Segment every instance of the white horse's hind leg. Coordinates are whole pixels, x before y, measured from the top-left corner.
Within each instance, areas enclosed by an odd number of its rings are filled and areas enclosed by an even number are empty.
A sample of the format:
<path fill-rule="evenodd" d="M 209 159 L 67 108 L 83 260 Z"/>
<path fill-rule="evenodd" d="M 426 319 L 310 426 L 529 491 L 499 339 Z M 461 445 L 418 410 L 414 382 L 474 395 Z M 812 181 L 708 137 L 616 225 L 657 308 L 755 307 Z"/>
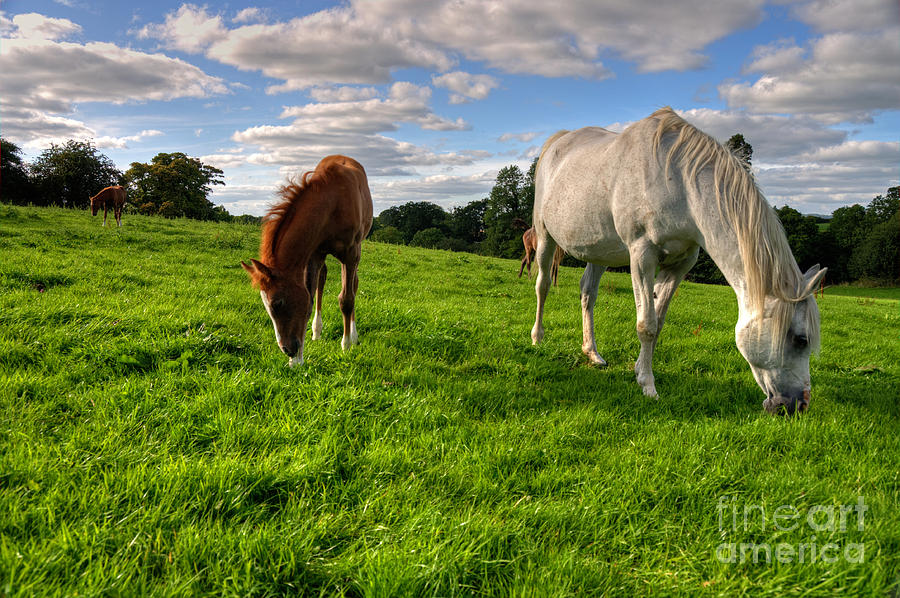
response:
<path fill-rule="evenodd" d="M 655 387 L 655 381 L 652 369 L 652 355 L 658 332 L 657 314 L 654 306 L 653 285 L 657 263 L 654 250 L 645 243 L 640 243 L 630 248 L 631 260 L 631 275 L 637 315 L 636 327 L 641 346 L 640 354 L 635 365 L 635 371 L 638 382 L 646 396 L 658 397 Z"/>
<path fill-rule="evenodd" d="M 588 263 L 580 282 L 581 292 L 581 300 L 583 320 L 583 343 L 582 350 L 595 365 L 604 366 L 608 364 L 598 353 L 595 340 L 593 312 L 598 292 L 599 281 L 606 269 L 606 266 L 598 266 Z"/>
<path fill-rule="evenodd" d="M 534 345 L 539 344 L 543 338 L 544 332 L 542 321 L 545 300 L 550 287 L 552 262 L 557 243 L 543 230 L 538 236 L 535 260 L 538 266 L 538 272 L 536 282 L 536 291 L 537 303 L 535 323 L 531 333 L 531 337 Z"/>

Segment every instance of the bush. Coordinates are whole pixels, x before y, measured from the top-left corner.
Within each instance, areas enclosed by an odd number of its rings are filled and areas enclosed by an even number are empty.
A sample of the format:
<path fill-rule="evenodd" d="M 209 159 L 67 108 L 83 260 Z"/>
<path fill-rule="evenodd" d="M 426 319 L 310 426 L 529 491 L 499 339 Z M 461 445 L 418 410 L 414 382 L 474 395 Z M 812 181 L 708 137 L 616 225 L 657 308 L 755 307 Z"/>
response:
<path fill-rule="evenodd" d="M 370 239 L 376 242 L 395 244 L 404 244 L 403 234 L 396 227 L 390 226 L 384 226 L 386 227 L 380 228 L 371 234 Z"/>
<path fill-rule="evenodd" d="M 433 249 L 438 247 L 441 243 L 445 241 L 445 236 L 438 228 L 426 228 L 415 233 L 410 242 L 411 246 Z"/>

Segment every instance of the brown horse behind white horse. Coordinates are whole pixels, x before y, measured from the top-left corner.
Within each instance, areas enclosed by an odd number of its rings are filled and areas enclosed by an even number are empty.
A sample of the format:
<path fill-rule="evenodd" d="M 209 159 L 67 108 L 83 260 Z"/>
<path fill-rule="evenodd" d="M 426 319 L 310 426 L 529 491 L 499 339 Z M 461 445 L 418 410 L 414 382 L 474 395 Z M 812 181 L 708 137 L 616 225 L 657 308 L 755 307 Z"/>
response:
<path fill-rule="evenodd" d="M 110 206 L 113 208 L 114 216 L 118 226 L 121 226 L 121 219 L 123 207 L 126 202 L 126 192 L 124 187 L 117 185 L 106 187 L 94 196 L 90 198 L 92 216 L 96 216 L 100 207 L 103 206 L 104 214 L 103 226 L 106 226 L 107 216 Z"/>
<path fill-rule="evenodd" d="M 531 277 L 531 271 L 532 257 L 537 248 L 537 244 L 534 226 L 524 232 L 522 237 L 525 253 L 521 261 L 521 265 L 519 275 L 520 279 L 526 266 L 526 264 L 529 277 Z M 565 254 L 561 247 L 557 247 L 554 256 L 551 269 L 551 275 L 553 286 L 558 286 L 558 275 L 559 267 Z"/>
<path fill-rule="evenodd" d="M 365 171 L 358 162 L 346 156 L 333 155 L 322 159 L 314 171 L 303 174 L 297 182 L 286 185 L 280 191 L 282 201 L 271 208 L 264 220 L 259 260 L 252 260 L 250 265 L 241 262 L 255 286 L 259 287 L 264 305 L 273 323 L 277 342 L 284 353 L 290 357 L 289 365 L 302 364 L 306 329 L 312 309 L 314 290 L 316 294 L 312 340 L 320 338 L 322 331 L 321 304 L 327 271 L 325 264 L 326 255 L 331 254 L 342 263 L 342 289 L 339 300 L 344 322 L 342 348 L 346 350 L 358 341 L 355 319 L 355 297 L 358 285 L 357 270 L 361 254 L 361 245 L 372 225 L 373 205 Z"/>

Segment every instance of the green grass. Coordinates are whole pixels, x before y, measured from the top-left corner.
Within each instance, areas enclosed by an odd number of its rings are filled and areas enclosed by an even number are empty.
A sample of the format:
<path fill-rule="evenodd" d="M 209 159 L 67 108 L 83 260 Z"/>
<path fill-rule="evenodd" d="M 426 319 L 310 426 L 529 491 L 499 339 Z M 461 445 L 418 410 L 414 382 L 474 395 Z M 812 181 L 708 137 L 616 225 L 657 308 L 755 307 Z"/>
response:
<path fill-rule="evenodd" d="M 307 366 L 288 370 L 262 305 L 238 262 L 257 255 L 257 227 L 126 216 L 124 228 L 103 228 L 84 211 L 0 207 L 0 595 L 270 596 L 287 594 L 367 596 L 537 595 L 882 596 L 898 592 L 900 556 L 898 437 L 900 430 L 900 312 L 896 298 L 866 301 L 829 294 L 821 301 L 823 350 L 812 362 L 813 399 L 810 413 L 792 420 L 768 416 L 760 408 L 763 397 L 733 342 L 736 302 L 730 288 L 684 283 L 672 305 L 654 365 L 660 400 L 643 398 L 630 370 L 638 350 L 628 275 L 606 274 L 596 309 L 599 349 L 611 366 L 592 368 L 580 351 L 579 270 L 564 267 L 547 303 L 545 344 L 530 346 L 535 294 L 528 279 L 517 279 L 518 261 L 365 243 L 357 304 L 361 345 L 346 354 L 340 350 L 339 277 L 334 262 L 325 295 L 325 339 L 307 345 Z M 722 543 L 838 545 L 838 562 L 721 562 L 715 555 Z M 774 526 L 775 509 L 784 505 L 802 514 L 856 503 L 860 496 L 868 507 L 863 526 Z M 862 544 L 864 562 L 851 562 L 842 551 Z"/>
<path fill-rule="evenodd" d="M 893 301 L 896 308 L 900 299 L 900 288 L 894 287 L 870 287 L 855 285 L 838 285 L 826 287 L 825 294 L 830 296 L 853 297 L 865 300 L 889 300 Z"/>

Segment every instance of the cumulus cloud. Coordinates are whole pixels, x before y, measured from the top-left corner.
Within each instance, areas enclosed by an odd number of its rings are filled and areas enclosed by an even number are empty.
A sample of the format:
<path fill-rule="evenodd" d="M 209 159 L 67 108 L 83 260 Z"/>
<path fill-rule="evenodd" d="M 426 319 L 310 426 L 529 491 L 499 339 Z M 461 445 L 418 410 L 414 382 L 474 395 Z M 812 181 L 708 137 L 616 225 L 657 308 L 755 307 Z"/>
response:
<path fill-rule="evenodd" d="M 871 31 L 880 29 L 886 25 L 900 23 L 900 3 L 893 0 L 816 0 L 797 5 L 793 9 L 794 16 L 821 31 Z"/>
<path fill-rule="evenodd" d="M 523 133 L 506 133 L 501 135 L 498 139 L 499 142 L 504 143 L 516 141 L 524 143 L 530 142 L 540 134 L 536 132 L 525 132 Z"/>
<path fill-rule="evenodd" d="M 233 17 L 232 22 L 237 23 L 254 23 L 265 22 L 267 19 L 266 11 L 257 7 L 250 7 L 241 10 Z"/>
<path fill-rule="evenodd" d="M 461 71 L 456 71 L 438 76 L 432 76 L 432 83 L 436 86 L 446 88 L 453 92 L 450 97 L 450 104 L 457 104 L 466 103 L 471 100 L 483 100 L 488 96 L 491 90 L 499 86 L 499 82 L 493 77 L 482 74 L 476 75 Z"/>
<path fill-rule="evenodd" d="M 796 162 L 807 164 L 836 164 L 846 166 L 870 167 L 894 169 L 900 162 L 900 142 L 890 142 L 867 140 L 851 140 L 838 145 L 817 148 L 797 156 Z"/>
<path fill-rule="evenodd" d="M 753 163 L 777 163 L 794 156 L 809 152 L 821 147 L 841 144 L 847 137 L 847 132 L 828 127 L 816 119 L 803 116 L 792 116 L 752 114 L 742 111 L 722 111 L 703 108 L 679 111 L 680 115 L 697 127 L 723 143 L 736 133 L 741 133 L 753 148 Z"/>
<path fill-rule="evenodd" d="M 428 106 L 428 102 L 431 96 L 431 89 L 406 82 L 397 82 L 391 86 L 386 99 L 376 98 L 366 100 L 310 104 L 284 108 L 281 118 L 297 118 L 307 131 L 351 131 L 359 133 L 372 133 L 397 130 L 397 123 L 405 122 L 417 124 L 423 129 L 434 130 L 465 130 L 470 126 L 461 119 L 453 121 L 438 116 L 431 112 Z"/>
<path fill-rule="evenodd" d="M 218 39 L 222 38 L 227 32 L 222 16 L 210 15 L 204 7 L 199 7 L 192 4 L 184 4 L 176 12 L 167 14 L 164 24 L 153 24 L 145 26 L 136 32 L 139 39 L 155 38 L 160 40 L 164 47 L 191 53 L 196 53 L 201 51 Z"/>
<path fill-rule="evenodd" d="M 246 156 L 247 163 L 282 167 L 287 171 L 299 171 L 312 168 L 323 155 L 338 153 L 349 155 L 362 162 L 371 176 L 398 176 L 414 174 L 417 166 L 468 166 L 491 155 L 485 151 L 436 152 L 425 147 L 387 137 L 383 133 L 397 130 L 400 124 L 409 123 L 430 130 L 459 130 L 469 128 L 463 120 L 452 121 L 432 113 L 428 105 L 431 94 L 430 88 L 398 81 L 390 87 L 385 96 L 362 100 L 323 102 L 284 107 L 280 118 L 292 120 L 288 124 L 255 126 L 237 132 L 231 137 L 234 142 L 259 148 Z M 320 97 L 334 97 L 332 93 L 316 94 Z"/>
<path fill-rule="evenodd" d="M 378 96 L 378 90 L 374 87 L 361 87 L 340 86 L 336 87 L 318 87 L 310 89 L 308 93 L 311 98 L 319 102 L 348 102 L 371 99 Z"/>
<path fill-rule="evenodd" d="M 98 148 L 115 148 L 119 149 L 128 148 L 128 144 L 134 142 L 139 142 L 146 138 L 160 136 L 164 134 L 161 130 L 143 130 L 135 135 L 132 135 L 119 137 L 105 136 L 94 138 L 95 143 Z"/>
<path fill-rule="evenodd" d="M 400 203 L 408 201 L 430 201 L 443 204 L 447 198 L 465 196 L 478 196 L 488 194 L 495 181 L 497 171 L 489 171 L 483 173 L 468 175 L 451 175 L 441 174 L 412 179 L 381 182 L 376 181 L 372 183 L 373 196 L 389 198 L 391 203 Z"/>
<path fill-rule="evenodd" d="M 777 206 L 788 204 L 804 213 L 829 214 L 838 207 L 852 203 L 867 204 L 874 196 L 884 193 L 886 188 L 897 184 L 896 167 L 887 168 L 876 165 L 804 164 L 783 166 L 760 169 L 757 173 L 758 181 L 770 204 Z"/>
<path fill-rule="evenodd" d="M 159 54 L 149 54 L 98 41 L 83 44 L 57 40 L 81 29 L 69 21 L 32 15 L 23 20 L 18 15 L 12 19 L 14 27 L 6 31 L 9 37 L 2 40 L 3 51 L 0 55 L 0 70 L 3 74 L 3 121 L 4 135 L 23 143 L 46 139 L 94 137 L 97 133 L 85 124 L 64 116 L 72 112 L 74 105 L 84 102 L 105 102 L 118 103 L 206 96 L 228 93 L 228 88 L 220 78 L 210 76 L 191 64 Z M 111 143 L 121 143 L 110 137 L 103 137 Z"/>
<path fill-rule="evenodd" d="M 395 71 L 416 66 L 443 73 L 453 68 L 457 54 L 504 72 L 560 77 L 607 78 L 614 74 L 600 61 L 601 54 L 613 54 L 635 63 L 641 72 L 697 69 L 709 62 L 703 48 L 736 30 L 751 26 L 761 21 L 763 0 L 691 0 L 687 3 L 659 3 L 654 0 L 572 0 L 562 3 L 535 3 L 530 0 L 487 2 L 476 0 L 421 2 L 417 0 L 356 0 L 350 3 L 282 23 L 244 25 L 228 29 L 222 16 L 210 14 L 206 8 L 187 3 L 165 17 L 165 23 L 145 26 L 139 35 L 158 39 L 166 47 L 197 53 L 244 70 L 255 70 L 283 82 L 268 89 L 274 93 L 332 84 L 382 84 L 390 82 Z M 449 73 L 439 82 L 453 91 L 452 102 L 484 98 L 497 84 L 490 77 Z M 245 23 L 255 12 L 242 13 L 232 23 Z M 703 14 L 703 27 L 696 27 L 697 14 Z"/>
<path fill-rule="evenodd" d="M 13 37 L 28 39 L 49 40 L 58 40 L 68 38 L 82 31 L 80 26 L 66 19 L 48 17 L 36 13 L 16 14 L 11 21 L 11 26 L 6 26 L 13 31 Z"/>
<path fill-rule="evenodd" d="M 719 86 L 720 95 L 731 107 L 742 108 L 759 113 L 798 113 L 810 115 L 826 123 L 855 122 L 870 122 L 874 114 L 880 111 L 897 109 L 900 92 L 900 27 L 895 26 L 876 32 L 840 32 L 827 34 L 803 47 L 784 41 L 756 48 L 746 71 L 761 74 L 755 82 L 726 82 Z"/>

